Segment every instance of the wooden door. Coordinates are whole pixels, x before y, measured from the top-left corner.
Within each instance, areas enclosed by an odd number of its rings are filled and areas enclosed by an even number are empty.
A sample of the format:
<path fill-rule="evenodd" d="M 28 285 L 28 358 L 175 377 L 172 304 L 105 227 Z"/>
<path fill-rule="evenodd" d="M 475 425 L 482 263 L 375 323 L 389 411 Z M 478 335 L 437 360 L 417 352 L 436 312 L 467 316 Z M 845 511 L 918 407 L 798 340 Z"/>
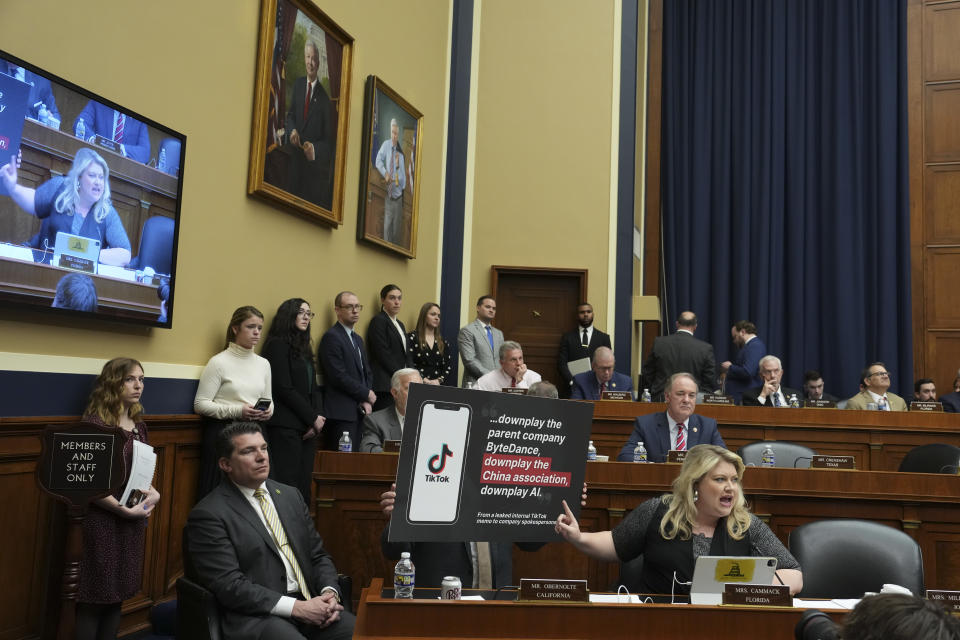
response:
<path fill-rule="evenodd" d="M 529 368 L 557 386 L 562 396 L 566 395 L 558 369 L 558 354 L 561 336 L 577 326 L 576 306 L 587 297 L 587 269 L 561 269 L 497 266 L 492 268 L 492 294 L 498 303 L 495 325 L 503 331 L 505 339 L 519 342 L 523 348 L 524 360 Z"/>

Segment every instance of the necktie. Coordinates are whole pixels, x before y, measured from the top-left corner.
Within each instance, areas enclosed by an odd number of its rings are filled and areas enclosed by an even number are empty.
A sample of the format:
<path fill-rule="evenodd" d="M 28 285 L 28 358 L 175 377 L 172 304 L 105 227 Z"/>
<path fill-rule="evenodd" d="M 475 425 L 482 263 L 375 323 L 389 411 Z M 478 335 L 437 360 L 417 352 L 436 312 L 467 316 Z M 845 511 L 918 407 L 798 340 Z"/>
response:
<path fill-rule="evenodd" d="M 363 360 L 362 351 L 360 347 L 359 338 L 355 332 L 351 332 L 351 339 L 357 354 L 358 360 L 360 364 L 360 369 L 363 370 Z"/>
<path fill-rule="evenodd" d="M 775 408 L 780 406 L 779 398 L 777 393 L 774 393 L 770 395 L 770 396 L 772 404 Z"/>
<path fill-rule="evenodd" d="M 602 393 L 606 391 L 606 382 L 601 382 L 600 385 L 599 390 L 600 396 L 602 399 Z"/>
<path fill-rule="evenodd" d="M 124 126 L 124 121 L 125 117 L 124 114 L 118 112 L 117 115 L 113 139 L 116 142 L 122 142 L 123 138 Z"/>
<path fill-rule="evenodd" d="M 687 446 L 685 436 L 685 426 L 681 423 L 677 424 L 678 431 L 676 449 L 680 451 L 685 451 Z"/>
<path fill-rule="evenodd" d="M 880 397 L 878 405 L 879 405 L 879 409 L 883 411 L 889 411 L 890 409 L 885 397 Z"/>
<path fill-rule="evenodd" d="M 304 122 L 307 119 L 309 108 L 311 96 L 311 85 L 308 81 L 306 89 L 306 99 L 304 105 L 303 114 L 303 118 Z"/>
<path fill-rule="evenodd" d="M 482 589 L 493 589 L 492 574 L 492 559 L 490 551 L 490 542 L 476 542 L 477 552 L 477 588 Z"/>
<path fill-rule="evenodd" d="M 287 537 L 277 514 L 271 503 L 266 498 L 266 492 L 262 487 L 253 492 L 256 499 L 257 499 L 273 538 L 279 550 L 290 563 L 302 595 L 308 600 L 312 597 L 308 588 L 302 572 L 289 544 Z"/>
<path fill-rule="evenodd" d="M 492 332 L 490 325 L 485 326 L 487 338 L 492 353 L 493 351 L 495 356 L 496 354 L 494 348 L 494 343 L 493 339 Z"/>
<path fill-rule="evenodd" d="M 581 344 L 584 347 L 588 347 L 589 343 L 588 336 L 586 328 L 583 329 Z"/>
<path fill-rule="evenodd" d="M 516 387 L 516 379 L 511 377 L 511 387 Z"/>

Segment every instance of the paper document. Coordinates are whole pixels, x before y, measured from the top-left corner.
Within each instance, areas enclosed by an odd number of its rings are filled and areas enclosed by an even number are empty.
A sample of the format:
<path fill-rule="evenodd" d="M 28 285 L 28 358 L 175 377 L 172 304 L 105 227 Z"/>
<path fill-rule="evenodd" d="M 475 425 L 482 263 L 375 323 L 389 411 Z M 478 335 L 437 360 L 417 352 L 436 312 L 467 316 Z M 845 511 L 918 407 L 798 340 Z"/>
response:
<path fill-rule="evenodd" d="M 591 365 L 590 358 L 588 357 L 568 362 L 568 368 L 572 376 L 575 376 L 581 373 L 591 370 Z"/>
<path fill-rule="evenodd" d="M 146 498 L 146 491 L 150 488 L 155 470 L 157 457 L 153 447 L 134 439 L 133 443 L 132 464 L 129 480 L 121 496 L 120 504 L 130 507 L 136 506 Z"/>

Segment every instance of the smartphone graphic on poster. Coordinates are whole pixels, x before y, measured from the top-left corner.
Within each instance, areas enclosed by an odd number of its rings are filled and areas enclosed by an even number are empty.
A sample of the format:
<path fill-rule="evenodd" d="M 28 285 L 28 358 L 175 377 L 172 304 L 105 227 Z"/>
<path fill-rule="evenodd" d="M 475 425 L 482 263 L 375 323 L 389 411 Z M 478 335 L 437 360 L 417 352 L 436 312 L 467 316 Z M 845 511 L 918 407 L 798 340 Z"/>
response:
<path fill-rule="evenodd" d="M 468 405 L 440 402 L 426 402 L 421 406 L 420 423 L 410 486 L 407 519 L 409 523 L 454 523 L 458 520 L 464 468 L 471 418 L 471 409 Z"/>

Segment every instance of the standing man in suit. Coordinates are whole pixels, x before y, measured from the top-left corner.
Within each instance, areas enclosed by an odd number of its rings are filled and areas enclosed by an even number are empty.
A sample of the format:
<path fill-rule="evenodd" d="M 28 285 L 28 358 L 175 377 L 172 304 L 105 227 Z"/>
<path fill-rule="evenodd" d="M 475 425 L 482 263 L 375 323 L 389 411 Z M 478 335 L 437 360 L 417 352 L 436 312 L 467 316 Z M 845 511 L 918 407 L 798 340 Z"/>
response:
<path fill-rule="evenodd" d="M 713 444 L 725 448 L 725 444 L 719 433 L 716 421 L 710 418 L 694 415 L 698 390 L 695 378 L 690 373 L 680 372 L 671 376 L 667 383 L 665 393 L 666 409 L 665 413 L 658 413 L 641 416 L 636 419 L 634 431 L 618 455 L 617 461 L 632 461 L 634 449 L 639 441 L 644 442 L 649 462 L 665 462 L 669 450 L 686 450 L 698 444 Z"/>
<path fill-rule="evenodd" d="M 632 391 L 633 389 L 630 377 L 614 371 L 615 363 L 615 358 L 611 349 L 604 346 L 597 348 L 592 357 L 592 371 L 577 374 L 573 379 L 573 384 L 570 397 L 572 399 L 600 400 L 603 391 Z"/>
<path fill-rule="evenodd" d="M 799 391 L 781 386 L 780 382 L 783 374 L 781 362 L 778 357 L 771 355 L 765 355 L 759 362 L 758 368 L 760 376 L 764 381 L 762 386 L 752 388 L 744 392 L 742 398 L 742 406 L 788 407 L 791 396 L 795 396 L 799 402 L 801 395 Z"/>
<path fill-rule="evenodd" d="M 593 356 L 596 349 L 602 346 L 610 348 L 611 344 L 609 335 L 593 327 L 594 313 L 591 303 L 584 302 L 577 305 L 578 328 L 563 335 L 561 339 L 558 361 L 558 367 L 566 389 L 571 392 L 573 384 L 573 376 L 568 367 L 569 362 Z"/>
<path fill-rule="evenodd" d="M 893 411 L 907 411 L 907 404 L 902 398 L 888 391 L 890 384 L 890 375 L 883 362 L 874 362 L 861 371 L 861 379 L 864 385 L 865 389 L 847 401 L 846 409 L 854 409 L 865 410 L 867 403 L 876 403 L 878 410 Z"/>
<path fill-rule="evenodd" d="M 699 321 L 693 311 L 683 311 L 676 321 L 676 334 L 657 337 L 649 354 L 641 369 L 644 384 L 648 385 L 653 401 L 661 401 L 666 382 L 671 375 L 678 372 L 689 372 L 697 379 L 699 388 L 704 391 L 711 391 L 715 388 L 716 370 L 714 351 L 712 345 L 695 337 L 694 335 Z"/>
<path fill-rule="evenodd" d="M 369 360 L 364 350 L 363 341 L 354 329 L 362 309 L 356 294 L 344 290 L 335 297 L 335 312 L 338 320 L 323 336 L 320 343 L 318 355 L 324 374 L 324 403 L 327 413 L 327 421 L 322 432 L 325 448 L 335 451 L 343 431 L 348 431 L 354 448 L 359 441 L 360 418 L 370 413 L 377 398 L 372 388 L 372 376 Z"/>
<path fill-rule="evenodd" d="M 402 291 L 395 284 L 388 284 L 382 288 L 380 293 L 381 311 L 371 319 L 367 333 L 367 342 L 373 376 L 373 388 L 378 400 L 373 408 L 377 411 L 390 407 L 393 403 L 393 396 L 389 393 L 391 377 L 395 371 L 410 365 L 405 326 L 398 318 L 402 303 Z"/>
<path fill-rule="evenodd" d="M 763 382 L 758 373 L 759 360 L 767 353 L 767 349 L 762 340 L 757 337 L 755 324 L 746 320 L 740 320 L 731 329 L 731 335 L 734 343 L 739 349 L 734 361 L 726 361 L 720 364 L 721 372 L 726 374 L 724 389 L 726 394 L 732 396 L 737 404 L 741 403 L 742 395 L 745 390 L 758 386 L 762 386 Z"/>
<path fill-rule="evenodd" d="M 825 384 L 821 373 L 816 370 L 807 370 L 804 375 L 804 382 L 803 389 L 806 400 L 827 400 L 835 403 L 838 402 L 838 398 L 825 392 Z"/>
<path fill-rule="evenodd" d="M 386 440 L 401 440 L 405 419 L 405 412 L 410 383 L 424 383 L 418 370 L 413 368 L 401 368 L 392 375 L 390 392 L 394 400 L 394 404 L 386 408 L 372 413 L 364 417 L 362 427 L 362 436 L 359 451 L 366 453 L 383 452 L 383 445 Z"/>
<path fill-rule="evenodd" d="M 340 605 L 341 597 L 350 597 L 337 591 L 337 571 L 318 534 L 302 497 L 296 488 L 269 480 L 269 453 L 259 425 L 247 422 L 233 422 L 218 435 L 219 466 L 226 476 L 217 487 L 195 506 L 189 514 L 186 532 L 185 566 L 188 575 L 213 593 L 221 610 L 221 624 L 224 636 L 233 640 L 256 640 L 263 638 L 286 640 L 332 640 L 352 637 L 355 618 Z"/>
<path fill-rule="evenodd" d="M 291 161 L 289 169 L 287 190 L 295 195 L 327 209 L 332 208 L 332 191 L 334 168 L 334 151 L 336 144 L 336 132 L 333 125 L 330 99 L 318 77 L 320 58 L 319 50 L 314 40 L 307 40 L 304 49 L 304 61 L 307 76 L 296 79 L 285 124 Z"/>
<path fill-rule="evenodd" d="M 464 367 L 463 386 L 466 387 L 475 382 L 482 376 L 498 367 L 497 360 L 500 347 L 504 341 L 503 333 L 491 325 L 496 313 L 496 301 L 489 294 L 479 297 L 476 308 L 477 317 L 473 322 L 461 328 L 458 337 L 458 346 Z"/>
<path fill-rule="evenodd" d="M 90 143 L 95 142 L 95 136 L 99 135 L 118 144 L 122 155 L 138 162 L 146 164 L 150 158 L 150 147 L 149 132 L 145 124 L 123 113 L 92 100 L 89 100 L 74 122 L 74 134 Z"/>

